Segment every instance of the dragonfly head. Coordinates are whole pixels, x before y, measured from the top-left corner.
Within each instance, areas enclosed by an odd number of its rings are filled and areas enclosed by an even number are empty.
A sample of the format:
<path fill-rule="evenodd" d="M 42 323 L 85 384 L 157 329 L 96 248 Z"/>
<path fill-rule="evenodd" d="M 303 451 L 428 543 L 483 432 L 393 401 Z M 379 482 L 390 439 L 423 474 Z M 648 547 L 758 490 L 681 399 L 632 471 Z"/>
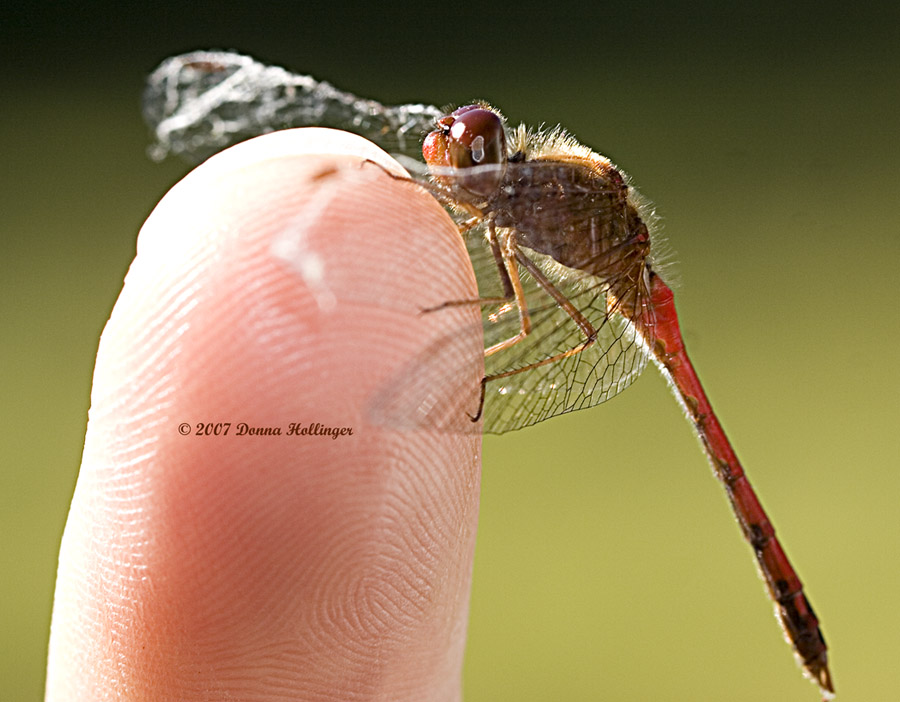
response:
<path fill-rule="evenodd" d="M 477 201 L 486 199 L 498 189 L 506 172 L 507 156 L 505 131 L 500 115 L 494 110 L 482 105 L 476 104 L 460 108 L 438 120 L 436 129 L 429 133 L 423 144 L 423 155 L 437 181 L 451 188 L 466 200 Z"/>

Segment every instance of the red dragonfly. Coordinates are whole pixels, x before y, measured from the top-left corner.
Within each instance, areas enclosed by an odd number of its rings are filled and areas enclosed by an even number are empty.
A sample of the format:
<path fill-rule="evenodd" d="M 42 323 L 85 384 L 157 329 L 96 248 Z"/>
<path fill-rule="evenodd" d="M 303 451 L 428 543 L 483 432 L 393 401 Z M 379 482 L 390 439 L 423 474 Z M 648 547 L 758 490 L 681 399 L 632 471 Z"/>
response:
<path fill-rule="evenodd" d="M 326 83 L 259 64 L 247 57 L 221 52 L 198 52 L 168 59 L 151 75 L 145 95 L 145 115 L 157 138 L 157 155 L 173 152 L 196 158 L 277 126 L 338 126 L 364 135 L 392 151 L 409 154 L 420 147 L 431 179 L 422 184 L 458 217 L 479 281 L 480 299 L 446 301 L 428 311 L 467 304 L 481 307 L 485 334 L 485 377 L 470 393 L 470 411 L 427 408 L 424 396 L 409 413 L 417 419 L 474 430 L 501 433 L 603 402 L 629 385 L 651 359 L 671 385 L 721 482 L 744 535 L 751 546 L 779 620 L 806 675 L 817 684 L 825 700 L 834 697 L 825 641 L 802 585 L 715 414 L 684 348 L 672 291 L 661 277 L 653 246 L 653 215 L 621 170 L 559 129 L 533 132 L 523 127 L 510 129 L 498 111 L 481 102 L 446 113 L 428 105 L 385 106 L 336 89 Z M 428 391 L 415 385 L 426 374 L 408 373 L 380 402 L 398 416 L 408 410 L 390 405 Z"/>

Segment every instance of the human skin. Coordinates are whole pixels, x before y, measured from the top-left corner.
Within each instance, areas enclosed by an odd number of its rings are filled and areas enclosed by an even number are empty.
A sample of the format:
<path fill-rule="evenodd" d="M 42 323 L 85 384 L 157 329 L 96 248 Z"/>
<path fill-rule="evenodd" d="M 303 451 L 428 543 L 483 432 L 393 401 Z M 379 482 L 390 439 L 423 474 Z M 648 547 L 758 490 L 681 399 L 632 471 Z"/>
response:
<path fill-rule="evenodd" d="M 456 229 L 441 207 L 422 188 L 388 176 L 389 160 L 360 138 L 327 130 L 288 130 L 249 141 L 203 164 L 165 196 L 139 233 L 138 252 L 99 345 L 82 466 L 62 541 L 49 650 L 46 701 L 163 700 L 459 700 L 478 505 L 480 436 L 437 430 L 428 426 L 399 428 L 372 419 L 371 400 L 393 378 L 402 377 L 447 328 L 469 329 L 466 306 L 421 313 L 443 301 L 476 298 L 474 280 Z M 287 435 L 293 422 L 351 429 L 342 436 Z M 240 424 L 281 429 L 282 435 L 237 435 Z M 227 435 L 197 435 L 198 426 L 231 422 Z M 473 331 L 465 347 L 477 363 L 481 341 Z"/>

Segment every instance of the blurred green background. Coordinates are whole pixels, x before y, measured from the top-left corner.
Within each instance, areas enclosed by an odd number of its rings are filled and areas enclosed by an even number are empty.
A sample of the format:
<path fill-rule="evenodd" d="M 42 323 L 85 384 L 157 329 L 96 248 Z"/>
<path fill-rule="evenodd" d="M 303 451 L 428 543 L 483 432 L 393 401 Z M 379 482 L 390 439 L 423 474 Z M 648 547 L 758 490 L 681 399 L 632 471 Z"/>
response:
<path fill-rule="evenodd" d="M 657 206 L 674 259 L 683 329 L 699 372 L 806 585 L 828 640 L 839 700 L 896 700 L 900 577 L 900 390 L 897 262 L 900 258 L 900 55 L 897 11 L 785 8 L 725 10 L 712 3 L 687 10 L 658 4 L 571 11 L 556 4 L 531 11 L 512 3 L 502 12 L 458 5 L 400 5 L 359 14 L 347 7 L 315 12 L 292 3 L 257 3 L 237 11 L 223 5 L 60 3 L 5 9 L 0 35 L 5 54 L 0 84 L 0 242 L 2 406 L 0 460 L 0 700 L 41 700 L 57 550 L 80 460 L 96 344 L 134 252 L 136 232 L 157 200 L 188 168 L 179 162 L 150 163 L 138 105 L 144 76 L 165 56 L 196 48 L 233 48 L 387 102 L 491 100 L 515 122 L 562 124 L 623 167 Z M 631 389 L 605 406 L 485 442 L 483 493 L 465 679 L 466 700 L 816 700 L 815 689 L 802 679 L 782 638 L 726 502 L 665 385 L 650 369 Z"/>

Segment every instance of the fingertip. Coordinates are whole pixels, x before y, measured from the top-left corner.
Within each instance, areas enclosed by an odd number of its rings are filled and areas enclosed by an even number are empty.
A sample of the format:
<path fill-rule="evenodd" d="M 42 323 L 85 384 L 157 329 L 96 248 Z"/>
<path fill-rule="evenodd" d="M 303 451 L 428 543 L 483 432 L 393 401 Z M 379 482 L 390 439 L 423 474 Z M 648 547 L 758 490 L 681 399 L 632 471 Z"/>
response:
<path fill-rule="evenodd" d="M 132 689 L 163 690 L 183 700 L 205 684 L 248 698 L 289 678 L 296 693 L 342 685 L 395 699 L 453 698 L 458 693 L 478 495 L 478 437 L 428 431 L 402 433 L 371 424 L 365 410 L 372 395 L 454 320 L 419 314 L 436 300 L 472 298 L 474 281 L 454 226 L 431 197 L 412 184 L 386 176 L 397 170 L 373 144 L 332 130 L 289 130 L 248 142 L 211 159 L 174 188 L 151 215 L 140 235 L 139 251 L 100 345 L 82 470 L 61 556 L 47 699 L 77 699 L 61 691 L 82 688 L 85 700 L 125 674 Z M 471 353 L 480 354 L 480 341 L 473 337 Z M 257 679 L 267 669 L 276 680 Z M 367 159 L 383 167 L 359 167 Z"/>

